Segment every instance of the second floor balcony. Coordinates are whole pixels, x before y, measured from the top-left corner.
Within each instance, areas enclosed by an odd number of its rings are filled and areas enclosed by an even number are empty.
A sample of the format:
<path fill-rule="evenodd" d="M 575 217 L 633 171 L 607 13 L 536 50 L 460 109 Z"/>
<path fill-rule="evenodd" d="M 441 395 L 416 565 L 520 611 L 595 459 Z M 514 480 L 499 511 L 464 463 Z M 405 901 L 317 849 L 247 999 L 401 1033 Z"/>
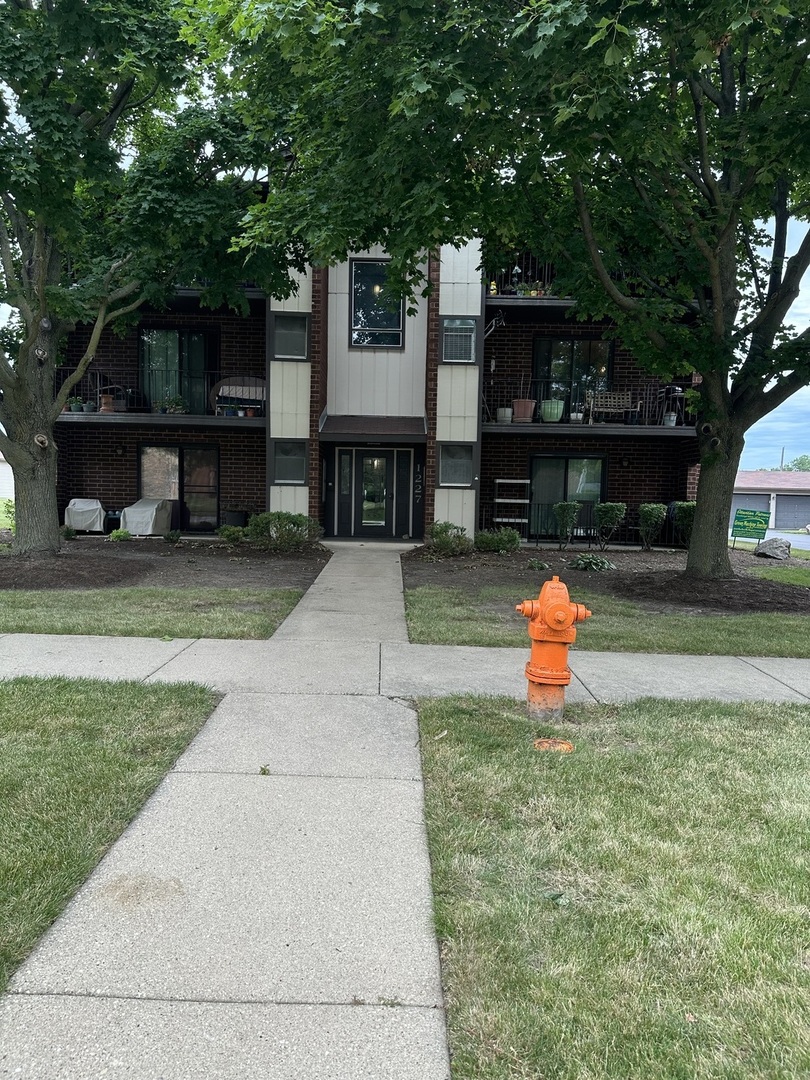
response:
<path fill-rule="evenodd" d="M 572 381 L 485 377 L 482 399 L 482 425 L 500 427 L 537 424 L 618 425 L 663 427 L 694 427 L 694 422 L 687 409 L 686 388 L 673 384 L 664 386 L 651 382 L 641 386 L 629 387 L 610 386 L 602 379 L 587 379 Z"/>
<path fill-rule="evenodd" d="M 120 374 L 91 368 L 72 390 L 66 410 L 74 415 L 124 419 L 133 422 L 147 414 L 154 419 L 165 416 L 168 422 L 176 422 L 183 418 L 191 419 L 212 418 L 263 421 L 267 405 L 265 381 L 262 377 L 214 372 L 193 376 L 166 369 L 149 372 L 146 379 L 122 380 Z M 59 375 L 57 390 L 72 373 L 63 370 Z"/>

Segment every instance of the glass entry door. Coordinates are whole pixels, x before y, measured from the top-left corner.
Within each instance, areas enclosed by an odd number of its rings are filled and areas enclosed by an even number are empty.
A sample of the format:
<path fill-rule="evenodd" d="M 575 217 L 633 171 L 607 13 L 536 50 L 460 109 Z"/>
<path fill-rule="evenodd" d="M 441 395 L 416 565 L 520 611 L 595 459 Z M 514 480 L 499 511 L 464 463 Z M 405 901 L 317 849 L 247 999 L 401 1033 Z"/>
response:
<path fill-rule="evenodd" d="M 214 531 L 218 522 L 218 448 L 210 446 L 142 446 L 140 457 L 140 498 L 170 499 L 177 509 L 173 514 L 173 527 L 191 531 Z"/>
<path fill-rule="evenodd" d="M 355 478 L 354 535 L 390 537 L 393 532 L 394 492 L 394 454 L 392 450 L 357 450 L 355 458 Z"/>

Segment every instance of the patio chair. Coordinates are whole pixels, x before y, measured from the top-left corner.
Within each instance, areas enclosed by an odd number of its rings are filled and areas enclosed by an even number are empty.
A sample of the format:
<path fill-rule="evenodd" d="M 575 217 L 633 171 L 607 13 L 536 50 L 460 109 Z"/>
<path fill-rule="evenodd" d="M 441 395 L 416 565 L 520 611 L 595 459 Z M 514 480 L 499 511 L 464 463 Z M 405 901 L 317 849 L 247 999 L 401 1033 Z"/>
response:
<path fill-rule="evenodd" d="M 95 499 L 87 499 L 73 498 L 65 509 L 64 522 L 65 527 L 85 532 L 104 532 L 105 512 L 101 502 Z"/>

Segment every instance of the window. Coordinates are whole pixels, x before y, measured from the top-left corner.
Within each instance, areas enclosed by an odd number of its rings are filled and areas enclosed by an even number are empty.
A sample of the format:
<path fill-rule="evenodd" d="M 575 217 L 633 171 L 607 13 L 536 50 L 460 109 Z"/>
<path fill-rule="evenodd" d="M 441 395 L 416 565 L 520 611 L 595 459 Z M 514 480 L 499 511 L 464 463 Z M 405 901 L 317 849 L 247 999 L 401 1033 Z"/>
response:
<path fill-rule="evenodd" d="M 448 363 L 474 363 L 476 358 L 475 354 L 476 340 L 476 324 L 474 319 L 454 318 L 443 319 L 442 340 L 442 359 Z"/>
<path fill-rule="evenodd" d="M 274 341 L 273 354 L 276 359 L 307 360 L 308 355 L 308 336 L 307 319 L 305 315 L 287 314 L 275 314 L 274 319 Z"/>
<path fill-rule="evenodd" d="M 273 444 L 273 484 L 304 484 L 306 480 L 306 444 L 304 440 L 288 441 L 277 440 Z"/>
<path fill-rule="evenodd" d="M 207 395 L 216 378 L 216 351 L 212 337 L 209 333 L 197 330 L 170 330 L 142 328 L 140 332 L 140 353 L 141 385 L 148 404 L 157 409 L 168 405 L 170 411 L 205 414 L 208 408 Z"/>
<path fill-rule="evenodd" d="M 593 504 L 601 500 L 604 475 L 604 458 L 534 456 L 531 462 L 531 497 L 530 535 L 557 535 L 557 522 L 552 507 L 559 502 L 579 502 L 583 504 L 577 522 L 578 526 L 591 525 Z"/>
<path fill-rule="evenodd" d="M 195 531 L 212 532 L 218 525 L 219 452 L 217 447 L 199 444 L 193 446 L 171 445 L 145 445 L 140 448 L 140 465 L 139 492 L 141 498 L 169 499 L 178 504 L 174 516 L 174 527 Z"/>
<path fill-rule="evenodd" d="M 534 374 L 540 399 L 567 400 L 570 411 L 583 411 L 586 391 L 608 391 L 611 386 L 613 343 L 597 339 L 580 338 L 570 339 L 536 338 L 534 348 Z"/>
<path fill-rule="evenodd" d="M 394 308 L 385 296 L 387 261 L 353 260 L 351 264 L 351 346 L 363 347 L 401 348 L 403 344 L 403 305 L 400 300 Z"/>
<path fill-rule="evenodd" d="M 473 445 L 447 444 L 439 447 L 439 485 L 444 486 L 470 486 L 473 481 Z"/>

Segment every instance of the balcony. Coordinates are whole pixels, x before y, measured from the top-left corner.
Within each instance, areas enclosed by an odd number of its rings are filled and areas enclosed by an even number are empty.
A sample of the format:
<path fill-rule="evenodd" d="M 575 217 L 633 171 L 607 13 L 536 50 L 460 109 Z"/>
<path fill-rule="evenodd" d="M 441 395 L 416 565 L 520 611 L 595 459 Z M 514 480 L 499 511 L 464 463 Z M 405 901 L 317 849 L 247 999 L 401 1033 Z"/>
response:
<path fill-rule="evenodd" d="M 694 421 L 686 408 L 685 389 L 678 385 L 661 386 L 652 382 L 641 387 L 608 389 L 590 382 L 567 383 L 557 380 L 552 381 L 523 378 L 485 378 L 482 399 L 482 424 L 486 427 L 515 433 L 521 428 L 531 429 L 536 424 L 585 427 L 595 433 L 607 426 L 640 426 L 663 429 L 693 429 Z"/>
<path fill-rule="evenodd" d="M 554 286 L 555 269 L 552 263 L 525 252 L 520 252 L 503 261 L 507 265 L 489 266 L 486 271 L 486 292 L 488 301 L 512 303 L 572 304 L 571 298 L 557 296 Z"/>
<path fill-rule="evenodd" d="M 81 399 L 81 406 L 73 405 L 60 416 L 60 421 L 106 423 L 143 424 L 148 414 L 150 424 L 177 426 L 203 422 L 208 425 L 246 424 L 263 428 L 266 411 L 266 384 L 263 378 L 238 374 L 221 376 L 214 372 L 197 377 L 160 374 L 160 378 L 152 378 L 149 392 L 136 385 L 125 385 L 120 373 L 104 372 L 91 368 L 71 392 L 71 397 Z M 60 372 L 57 390 L 72 372 Z"/>

